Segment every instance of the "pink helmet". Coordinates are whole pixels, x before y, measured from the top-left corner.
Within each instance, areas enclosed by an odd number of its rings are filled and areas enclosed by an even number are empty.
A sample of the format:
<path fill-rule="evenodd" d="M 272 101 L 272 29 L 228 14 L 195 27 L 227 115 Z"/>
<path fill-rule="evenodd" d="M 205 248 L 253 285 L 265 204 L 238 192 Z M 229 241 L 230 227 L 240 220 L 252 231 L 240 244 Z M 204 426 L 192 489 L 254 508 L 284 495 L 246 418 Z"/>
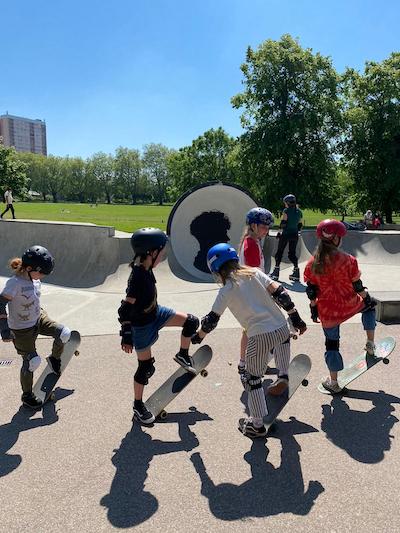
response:
<path fill-rule="evenodd" d="M 330 241 L 336 236 L 343 237 L 347 232 L 345 225 L 341 222 L 337 220 L 333 219 L 327 219 L 320 222 L 317 226 L 316 230 L 318 238 Z"/>

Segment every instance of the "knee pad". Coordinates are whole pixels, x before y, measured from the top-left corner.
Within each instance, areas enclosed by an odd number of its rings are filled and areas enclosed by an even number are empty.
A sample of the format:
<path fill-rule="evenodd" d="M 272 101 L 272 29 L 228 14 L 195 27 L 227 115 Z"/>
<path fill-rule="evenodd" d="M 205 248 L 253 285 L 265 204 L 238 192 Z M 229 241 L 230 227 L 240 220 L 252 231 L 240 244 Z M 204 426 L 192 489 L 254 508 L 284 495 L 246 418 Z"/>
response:
<path fill-rule="evenodd" d="M 200 323 L 198 318 L 192 314 L 188 314 L 182 328 L 182 335 L 185 337 L 192 337 L 196 332 L 198 328 Z"/>
<path fill-rule="evenodd" d="M 41 358 L 36 352 L 32 352 L 23 358 L 23 360 L 21 370 L 22 375 L 28 375 L 33 374 L 33 373 L 39 366 L 41 362 Z"/>
<path fill-rule="evenodd" d="M 150 377 L 154 374 L 155 370 L 154 362 L 154 358 L 152 358 L 143 361 L 141 360 L 138 361 L 138 367 L 136 372 L 134 376 L 134 380 L 138 383 L 142 385 L 147 385 Z"/>
<path fill-rule="evenodd" d="M 61 325 L 57 328 L 57 335 L 56 339 L 58 339 L 63 343 L 61 344 L 66 344 L 69 340 L 71 336 L 71 331 L 68 327 Z"/>
<path fill-rule="evenodd" d="M 246 371 L 245 371 L 241 378 L 243 386 L 248 393 L 252 390 L 258 389 L 262 387 L 262 379 L 261 377 L 252 375 Z"/>
<path fill-rule="evenodd" d="M 334 340 L 330 339 L 325 339 L 325 346 L 327 351 L 339 351 L 339 339 Z"/>

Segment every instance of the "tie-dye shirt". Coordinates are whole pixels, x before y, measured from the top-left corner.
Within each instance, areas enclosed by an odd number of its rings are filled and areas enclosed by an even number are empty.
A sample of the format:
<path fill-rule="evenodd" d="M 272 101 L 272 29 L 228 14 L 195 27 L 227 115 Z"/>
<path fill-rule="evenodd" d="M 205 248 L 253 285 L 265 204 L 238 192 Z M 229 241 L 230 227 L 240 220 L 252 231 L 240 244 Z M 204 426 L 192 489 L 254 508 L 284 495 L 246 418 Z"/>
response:
<path fill-rule="evenodd" d="M 316 301 L 320 320 L 324 328 L 331 328 L 345 321 L 363 309 L 364 305 L 362 297 L 356 293 L 351 282 L 357 281 L 361 275 L 356 258 L 339 250 L 335 255 L 331 256 L 329 264 L 325 265 L 323 274 L 317 274 L 313 272 L 311 268 L 314 261 L 314 257 L 310 258 L 306 266 L 304 273 L 304 280 L 317 286 L 317 297 Z"/>

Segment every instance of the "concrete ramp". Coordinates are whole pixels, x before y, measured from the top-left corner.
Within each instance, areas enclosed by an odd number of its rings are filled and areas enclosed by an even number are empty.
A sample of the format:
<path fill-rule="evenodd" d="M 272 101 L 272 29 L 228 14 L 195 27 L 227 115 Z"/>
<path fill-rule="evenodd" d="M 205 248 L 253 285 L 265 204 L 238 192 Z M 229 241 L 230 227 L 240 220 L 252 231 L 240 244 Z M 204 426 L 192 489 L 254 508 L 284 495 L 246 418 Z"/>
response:
<path fill-rule="evenodd" d="M 54 256 L 56 265 L 53 274 L 46 279 L 47 283 L 79 288 L 96 286 L 102 284 L 108 276 L 117 271 L 120 264 L 129 262 L 132 253 L 128 239 L 122 239 L 115 236 L 115 228 L 88 224 L 18 220 L 3 220 L 0 224 L 0 276 L 10 276 L 8 262 L 10 258 L 20 257 L 27 248 L 35 244 L 39 244 L 47 248 Z"/>

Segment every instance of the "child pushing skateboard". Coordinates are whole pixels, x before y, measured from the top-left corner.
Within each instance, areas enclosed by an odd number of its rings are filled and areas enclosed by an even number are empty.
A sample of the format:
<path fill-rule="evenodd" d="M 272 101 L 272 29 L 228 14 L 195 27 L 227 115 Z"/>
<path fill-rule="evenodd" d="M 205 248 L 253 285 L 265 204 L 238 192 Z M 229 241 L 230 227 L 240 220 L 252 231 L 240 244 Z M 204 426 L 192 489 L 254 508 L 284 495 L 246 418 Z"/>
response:
<path fill-rule="evenodd" d="M 198 318 L 193 315 L 176 311 L 158 304 L 157 299 L 156 280 L 153 273 L 158 264 L 166 258 L 166 247 L 168 239 L 166 235 L 162 230 L 155 228 L 142 228 L 133 233 L 131 240 L 134 256 L 131 266 L 132 270 L 128 282 L 125 299 L 121 303 L 118 313 L 121 326 L 120 334 L 122 338 L 121 347 L 124 352 L 131 353 L 135 349 L 138 361 L 138 367 L 134 376 L 134 402 L 133 406 L 134 416 L 143 424 L 152 424 L 155 419 L 154 415 L 147 409 L 143 401 L 143 394 L 144 388 L 155 371 L 151 348 L 158 338 L 160 328 L 171 326 L 182 326 L 182 332 L 179 352 L 174 356 L 175 361 L 189 372 L 196 373 L 189 355 L 190 339 L 197 329 L 199 324 Z"/>
<path fill-rule="evenodd" d="M 304 272 L 304 279 L 307 284 L 306 292 L 310 300 L 311 319 L 315 322 L 321 322 L 325 338 L 325 359 L 330 375 L 322 384 L 325 389 L 332 393 L 340 393 L 342 389 L 338 383 L 338 372 L 344 368 L 343 360 L 339 350 L 340 324 L 360 312 L 363 326 L 366 333 L 367 339 L 365 350 L 370 355 L 374 355 L 374 337 L 376 324 L 375 317 L 376 300 L 368 294 L 361 280 L 361 275 L 356 258 L 344 252 L 339 249 L 341 242 L 347 231 L 345 226 L 342 222 L 332 219 L 320 221 L 316 231 L 319 242 L 313 257 L 309 259 Z"/>
<path fill-rule="evenodd" d="M 307 329 L 288 293 L 283 287 L 258 269 L 241 266 L 235 249 L 226 243 L 220 243 L 210 249 L 207 256 L 209 269 L 222 284 L 211 311 L 201 320 L 201 328 L 192 338 L 192 344 L 201 343 L 205 336 L 216 327 L 221 316 L 228 307 L 248 335 L 245 363 L 245 371 L 242 377 L 243 384 L 248 393 L 248 403 L 250 418 L 240 418 L 239 423 L 239 430 L 248 437 L 262 437 L 267 434 L 262 420 L 268 413 L 262 381 L 268 361 L 268 355 L 272 348 L 279 371 L 278 379 L 268 388 L 268 394 L 281 395 L 288 387 L 288 370 L 290 359 L 290 334 L 288 324 L 280 308 L 287 312 L 294 327 L 302 335 Z"/>
<path fill-rule="evenodd" d="M 13 342 L 17 352 L 22 356 L 22 365 L 20 376 L 22 391 L 21 399 L 24 404 L 32 408 L 40 408 L 43 404 L 32 392 L 34 371 L 40 366 L 41 358 L 36 350 L 36 340 L 39 334 L 54 338 L 51 355 L 46 359 L 55 374 L 60 375 L 61 365 L 61 356 L 65 345 L 69 340 L 71 333 L 69 328 L 52 320 L 40 306 L 41 281 L 45 276 L 50 275 L 54 268 L 54 259 L 47 249 L 39 245 L 35 245 L 26 250 L 21 258 L 15 258 L 10 261 L 10 266 L 15 275 L 8 279 L 0 295 L 0 331 L 3 342 Z M 7 306 L 9 313 L 7 317 Z"/>

